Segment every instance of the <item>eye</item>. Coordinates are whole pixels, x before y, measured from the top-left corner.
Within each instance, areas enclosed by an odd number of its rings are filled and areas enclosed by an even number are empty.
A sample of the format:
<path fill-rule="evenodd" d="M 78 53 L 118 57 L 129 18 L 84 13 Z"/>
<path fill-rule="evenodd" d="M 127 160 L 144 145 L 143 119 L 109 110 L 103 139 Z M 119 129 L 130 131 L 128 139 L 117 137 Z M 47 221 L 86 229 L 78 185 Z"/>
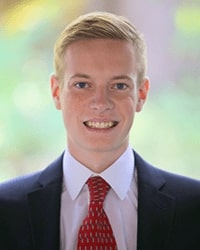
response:
<path fill-rule="evenodd" d="M 119 83 L 115 84 L 114 88 L 120 90 L 124 90 L 128 88 L 128 85 L 124 83 Z"/>
<path fill-rule="evenodd" d="M 75 84 L 76 87 L 80 89 L 83 89 L 88 87 L 89 86 L 88 83 L 83 82 L 79 82 Z"/>

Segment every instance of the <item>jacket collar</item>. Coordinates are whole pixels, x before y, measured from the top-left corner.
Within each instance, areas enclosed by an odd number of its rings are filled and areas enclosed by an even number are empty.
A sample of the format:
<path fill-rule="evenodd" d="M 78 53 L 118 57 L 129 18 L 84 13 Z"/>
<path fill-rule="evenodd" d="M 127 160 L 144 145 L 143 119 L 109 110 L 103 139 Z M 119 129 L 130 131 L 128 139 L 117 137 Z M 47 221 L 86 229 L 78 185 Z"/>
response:
<path fill-rule="evenodd" d="M 39 178 L 37 183 L 33 189 L 28 195 L 28 200 L 30 221 L 33 241 L 34 245 L 34 250 L 42 250 L 46 249 L 51 250 L 59 249 L 59 241 L 60 207 L 60 203 L 62 188 L 62 156 L 61 156 L 42 172 Z"/>
<path fill-rule="evenodd" d="M 166 187 L 166 181 L 162 174 L 162 171 L 155 168 L 146 162 L 135 152 L 136 165 L 138 176 L 138 236 L 137 249 L 140 250 L 148 249 L 149 250 L 153 250 L 168 249 L 167 245 L 169 241 L 173 220 L 175 207 L 175 198 L 168 194 Z"/>

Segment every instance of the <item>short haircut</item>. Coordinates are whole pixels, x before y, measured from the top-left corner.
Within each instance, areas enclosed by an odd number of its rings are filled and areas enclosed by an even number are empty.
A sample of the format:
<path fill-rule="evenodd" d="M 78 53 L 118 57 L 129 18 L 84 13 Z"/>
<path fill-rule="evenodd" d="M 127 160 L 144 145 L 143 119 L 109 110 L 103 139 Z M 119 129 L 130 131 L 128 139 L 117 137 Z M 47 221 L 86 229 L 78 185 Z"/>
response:
<path fill-rule="evenodd" d="M 144 80 L 146 73 L 146 46 L 142 34 L 124 17 L 116 15 L 111 13 L 105 12 L 93 12 L 80 16 L 69 24 L 62 32 L 58 38 L 55 44 L 54 51 L 54 60 L 55 74 L 60 81 L 64 74 L 64 54 L 68 45 L 76 41 L 87 39 L 105 39 L 122 40 L 130 42 L 132 44 L 135 51 L 136 59 L 137 81 L 138 85 Z"/>

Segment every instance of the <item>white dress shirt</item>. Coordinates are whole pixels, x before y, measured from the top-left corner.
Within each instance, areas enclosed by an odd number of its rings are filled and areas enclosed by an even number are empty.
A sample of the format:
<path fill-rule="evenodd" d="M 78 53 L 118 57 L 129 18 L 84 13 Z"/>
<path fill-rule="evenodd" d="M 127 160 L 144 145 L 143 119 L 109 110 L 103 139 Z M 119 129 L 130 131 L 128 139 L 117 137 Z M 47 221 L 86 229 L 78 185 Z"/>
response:
<path fill-rule="evenodd" d="M 84 219 L 87 215 L 89 200 L 89 193 L 87 185 L 85 184 L 88 178 L 94 175 L 99 175 L 107 181 L 111 187 L 110 191 L 108 193 L 104 202 L 104 209 L 109 219 L 117 244 L 118 250 L 136 250 L 137 236 L 137 186 L 136 173 L 134 176 L 134 155 L 131 147 L 128 147 L 126 151 L 108 168 L 100 174 L 96 174 L 75 160 L 66 149 L 63 160 L 63 189 L 61 197 L 60 237 L 60 250 L 76 250 L 78 231 Z"/>

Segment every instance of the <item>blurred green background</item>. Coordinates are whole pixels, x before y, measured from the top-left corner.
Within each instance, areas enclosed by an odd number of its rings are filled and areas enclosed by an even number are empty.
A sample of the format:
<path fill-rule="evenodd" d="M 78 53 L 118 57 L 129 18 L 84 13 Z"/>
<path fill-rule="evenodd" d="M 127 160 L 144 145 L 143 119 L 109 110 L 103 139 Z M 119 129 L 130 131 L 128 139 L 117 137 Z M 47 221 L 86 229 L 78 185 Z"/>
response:
<path fill-rule="evenodd" d="M 125 16 L 131 20 L 144 35 L 148 49 L 148 74 L 151 80 L 151 92 L 144 110 L 136 116 L 135 124 L 131 133 L 131 144 L 145 159 L 163 169 L 197 178 L 200 178 L 200 166 L 199 162 L 200 148 L 200 97 L 200 0 L 193 1 L 173 0 L 166 1 L 156 0 L 101 0 L 75 0 L 71 1 L 65 0 L 1 0 L 0 5 L 0 181 L 37 170 L 43 168 L 60 154 L 64 149 L 66 144 L 64 129 L 60 112 L 56 111 L 50 96 L 49 79 L 53 69 L 53 45 L 59 33 L 71 20 L 79 15 L 92 11 L 108 11 Z"/>

